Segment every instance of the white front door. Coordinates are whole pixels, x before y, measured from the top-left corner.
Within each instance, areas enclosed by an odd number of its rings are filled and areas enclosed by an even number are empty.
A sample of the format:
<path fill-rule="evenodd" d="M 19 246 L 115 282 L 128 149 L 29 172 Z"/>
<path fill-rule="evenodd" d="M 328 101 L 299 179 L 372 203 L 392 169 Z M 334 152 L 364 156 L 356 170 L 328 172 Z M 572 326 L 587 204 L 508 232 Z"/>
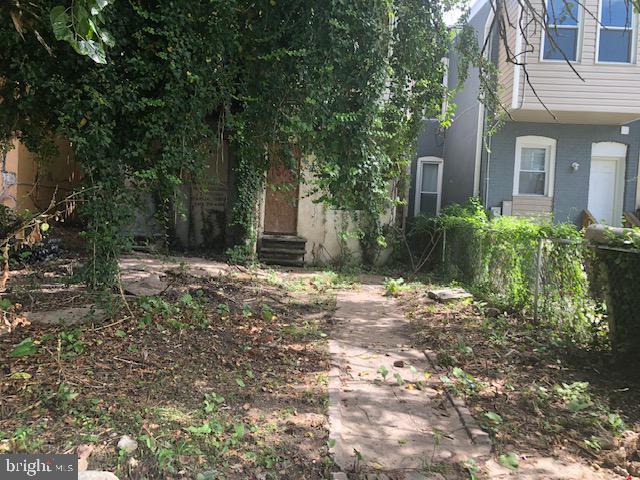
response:
<path fill-rule="evenodd" d="M 622 213 L 622 186 L 620 182 L 621 166 L 621 161 L 617 158 L 593 157 L 591 163 L 588 199 L 588 209 L 599 223 L 604 223 L 608 225 L 619 226 L 621 221 Z"/>

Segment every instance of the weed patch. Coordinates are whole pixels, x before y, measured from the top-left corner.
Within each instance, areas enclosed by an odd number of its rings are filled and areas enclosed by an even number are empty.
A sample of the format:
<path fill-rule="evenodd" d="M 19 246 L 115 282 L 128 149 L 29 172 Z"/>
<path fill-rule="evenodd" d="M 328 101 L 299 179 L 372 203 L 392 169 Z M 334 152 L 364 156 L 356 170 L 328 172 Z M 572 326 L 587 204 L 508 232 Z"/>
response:
<path fill-rule="evenodd" d="M 481 425 L 493 438 L 499 462 L 507 468 L 517 469 L 517 459 L 512 452 L 526 452 L 530 455 L 555 456 L 572 463 L 577 458 L 585 464 L 596 464 L 602 469 L 618 467 L 634 472 L 640 460 L 638 451 L 640 434 L 640 384 L 635 377 L 615 369 L 612 358 L 603 353 L 568 349 L 550 325 L 527 325 L 518 317 L 509 315 L 481 304 L 438 304 L 429 299 L 421 287 L 401 293 L 399 300 L 411 321 L 415 345 L 436 352 L 438 363 L 447 369 L 442 379 L 446 389 L 466 400 Z"/>
<path fill-rule="evenodd" d="M 29 325 L 0 336 L 0 356 L 7 361 L 0 394 L 0 451 L 59 453 L 87 443 L 95 448 L 88 461 L 91 468 L 108 470 L 130 480 L 157 478 L 242 479 L 255 476 L 266 479 L 293 478 L 323 478 L 331 465 L 326 447 L 327 433 L 325 416 L 328 361 L 324 333 L 327 329 L 324 312 L 331 301 L 315 291 L 313 296 L 298 290 L 295 302 L 291 302 L 289 285 L 262 280 L 255 276 L 226 277 L 220 280 L 196 278 L 183 272 L 162 295 L 142 298 L 129 304 L 134 316 L 109 318 L 107 329 L 85 325 L 70 327 Z M 139 446 L 131 453 L 115 448 L 121 435 L 129 435 Z"/>

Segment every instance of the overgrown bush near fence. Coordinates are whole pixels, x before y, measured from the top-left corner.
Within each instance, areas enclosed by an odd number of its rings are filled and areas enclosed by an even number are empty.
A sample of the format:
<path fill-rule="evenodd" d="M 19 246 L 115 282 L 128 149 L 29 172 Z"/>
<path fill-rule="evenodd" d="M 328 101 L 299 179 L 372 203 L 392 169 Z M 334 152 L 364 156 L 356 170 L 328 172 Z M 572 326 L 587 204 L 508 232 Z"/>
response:
<path fill-rule="evenodd" d="M 410 278 L 420 271 L 431 271 L 439 266 L 438 260 L 441 256 L 441 242 L 443 233 L 437 218 L 420 215 L 416 217 L 407 219 L 407 223 L 404 230 L 397 229 L 390 238 L 390 244 L 393 248 L 393 263 L 411 266 L 411 273 L 405 277 Z"/>
<path fill-rule="evenodd" d="M 589 252 L 581 244 L 581 235 L 575 226 L 511 217 L 488 218 L 482 206 L 475 200 L 464 206 L 454 206 L 444 209 L 438 221 L 444 231 L 443 241 L 444 245 L 442 268 L 445 276 L 461 282 L 477 294 L 504 309 L 516 311 L 554 325 L 561 334 L 581 343 L 592 340 L 594 332 L 599 332 L 602 317 L 598 312 L 598 302 L 591 298 L 589 280 L 585 268 L 588 263 Z"/>
<path fill-rule="evenodd" d="M 460 282 L 478 296 L 497 306 L 551 326 L 564 339 L 578 344 L 601 347 L 611 341 L 617 352 L 640 359 L 640 230 L 634 234 L 614 235 L 600 244 L 587 241 L 574 224 L 561 224 L 514 217 L 489 218 L 483 206 L 475 199 L 465 204 L 446 207 L 437 218 L 419 217 L 413 220 L 402 240 L 404 259 L 416 271 L 422 268 L 441 273 L 448 279 Z"/>
<path fill-rule="evenodd" d="M 606 308 L 606 279 L 593 249 L 582 241 L 581 236 L 559 236 L 563 231 L 555 232 L 556 236 L 543 238 L 541 242 L 540 257 L 538 272 L 538 294 L 534 308 L 536 318 L 554 326 L 563 337 L 579 344 L 587 344 L 591 346 L 602 347 L 608 343 Z"/>
<path fill-rule="evenodd" d="M 611 338 L 615 348 L 621 355 L 629 358 L 640 359 L 640 252 L 640 230 L 635 234 L 629 234 L 622 237 L 612 235 L 610 248 L 599 248 L 596 253 L 599 263 L 602 267 L 608 284 L 607 292 L 608 308 L 612 333 Z"/>

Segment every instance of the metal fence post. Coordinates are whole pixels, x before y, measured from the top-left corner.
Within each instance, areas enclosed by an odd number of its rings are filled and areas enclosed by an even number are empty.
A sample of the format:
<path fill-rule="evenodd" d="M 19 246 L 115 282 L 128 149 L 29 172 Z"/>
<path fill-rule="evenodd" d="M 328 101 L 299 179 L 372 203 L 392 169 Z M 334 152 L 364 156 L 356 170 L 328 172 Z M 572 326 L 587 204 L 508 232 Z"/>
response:
<path fill-rule="evenodd" d="M 543 241 L 544 241 L 541 237 L 538 241 L 537 255 L 536 260 L 536 271 L 535 275 L 534 296 L 534 323 L 538 323 L 539 317 L 538 306 L 539 300 L 539 296 L 541 284 L 541 268 L 543 249 Z"/>
<path fill-rule="evenodd" d="M 442 253 L 442 263 L 443 273 L 445 268 L 446 250 L 446 235 L 447 231 L 445 227 L 443 230 Z"/>

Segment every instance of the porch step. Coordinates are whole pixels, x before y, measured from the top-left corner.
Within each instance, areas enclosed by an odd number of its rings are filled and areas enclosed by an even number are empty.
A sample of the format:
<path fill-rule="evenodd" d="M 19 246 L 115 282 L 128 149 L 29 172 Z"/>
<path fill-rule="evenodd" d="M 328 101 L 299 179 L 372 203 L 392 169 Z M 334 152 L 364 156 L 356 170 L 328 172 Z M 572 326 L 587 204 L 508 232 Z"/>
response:
<path fill-rule="evenodd" d="M 263 246 L 260 250 L 261 253 L 266 254 L 286 254 L 297 253 L 304 256 L 305 249 L 303 245 L 301 249 L 296 246 L 289 248 L 285 246 L 273 247 L 265 247 Z"/>
<path fill-rule="evenodd" d="M 259 258 L 263 263 L 271 265 L 302 266 L 304 263 L 304 259 L 306 243 L 306 239 L 293 235 L 263 235 L 260 241 L 259 254 Z"/>
<path fill-rule="evenodd" d="M 304 261 L 301 259 L 295 259 L 283 257 L 264 257 L 260 257 L 262 263 L 266 265 L 294 266 L 300 267 L 304 266 Z"/>
<path fill-rule="evenodd" d="M 302 237 L 295 235 L 267 234 L 264 234 L 261 238 L 262 243 L 270 245 L 279 244 L 285 244 L 289 245 L 294 244 L 298 244 L 306 245 L 306 239 Z"/>

